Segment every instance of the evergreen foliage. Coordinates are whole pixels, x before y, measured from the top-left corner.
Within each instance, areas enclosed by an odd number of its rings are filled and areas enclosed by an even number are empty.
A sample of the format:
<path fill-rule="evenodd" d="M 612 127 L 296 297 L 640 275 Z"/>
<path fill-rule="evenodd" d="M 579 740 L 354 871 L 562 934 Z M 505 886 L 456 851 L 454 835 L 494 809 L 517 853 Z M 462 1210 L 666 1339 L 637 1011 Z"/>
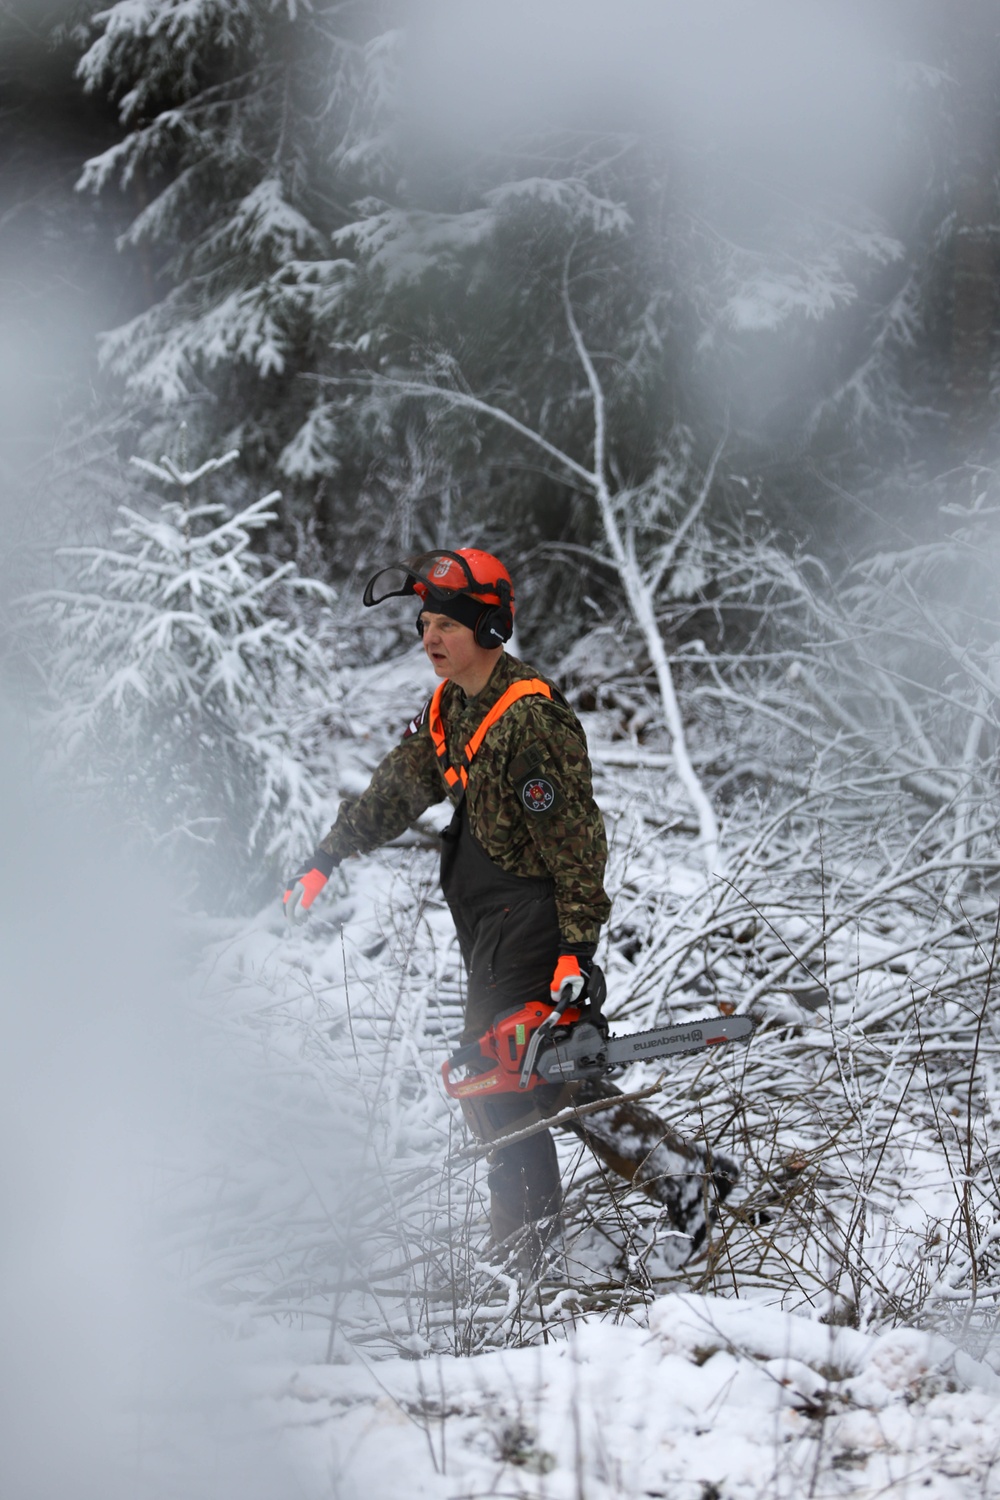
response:
<path fill-rule="evenodd" d="M 222 5 L 213 0 L 154 0 L 140 6 L 122 0 L 93 17 L 91 41 L 78 66 L 84 87 L 115 99 L 124 132 L 119 142 L 86 163 L 79 185 L 98 194 L 117 183 L 137 209 L 119 247 L 141 264 L 146 292 L 144 310 L 103 340 L 103 361 L 141 411 L 144 447 L 156 454 L 181 408 L 205 447 L 240 446 L 245 466 L 258 477 L 280 470 L 291 480 L 312 481 L 319 471 L 312 455 L 318 439 L 330 436 L 329 414 L 313 388 L 299 379 L 319 358 L 318 339 L 334 336 L 350 265 L 335 249 L 331 235 L 346 219 L 343 205 L 373 183 L 380 171 L 367 110 L 359 102 L 369 70 L 366 26 L 375 18 L 362 8 L 357 35 L 338 4 L 277 5 L 261 0 Z"/>
<path fill-rule="evenodd" d="M 221 503 L 191 503 L 191 490 L 238 456 L 233 452 L 186 472 L 165 457 L 159 464 L 136 460 L 150 479 L 174 492 L 152 514 L 122 505 L 114 546 L 65 548 L 66 587 L 38 592 L 27 603 L 43 639 L 47 699 L 46 742 L 58 772 L 74 774 L 132 830 L 141 847 L 157 850 L 188 872 L 197 899 L 210 910 L 237 910 L 274 892 L 279 872 L 313 842 L 330 792 L 308 760 L 310 726 L 329 700 L 331 664 L 321 638 L 322 617 L 333 596 L 325 585 L 299 576 L 293 562 L 275 565 L 253 547 L 275 516 L 279 494 L 271 493 L 231 513 Z"/>

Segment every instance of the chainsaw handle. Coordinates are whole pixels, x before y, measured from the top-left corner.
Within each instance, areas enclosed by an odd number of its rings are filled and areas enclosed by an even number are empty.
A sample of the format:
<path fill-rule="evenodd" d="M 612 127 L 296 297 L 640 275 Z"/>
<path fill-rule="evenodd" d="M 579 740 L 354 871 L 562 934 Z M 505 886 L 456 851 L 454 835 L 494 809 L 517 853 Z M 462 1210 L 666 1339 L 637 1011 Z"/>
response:
<path fill-rule="evenodd" d="M 480 1042 L 476 1040 L 464 1046 L 450 1056 L 447 1061 L 449 1068 L 465 1067 L 478 1060 L 484 1063 L 488 1060 L 483 1057 Z"/>
<path fill-rule="evenodd" d="M 553 1009 L 532 1034 L 526 1050 L 519 1079 L 519 1089 L 526 1090 L 530 1085 L 530 1080 L 535 1068 L 535 1064 L 541 1044 L 560 1021 L 565 1011 L 574 998 L 570 988 L 564 985 Z"/>
<path fill-rule="evenodd" d="M 599 965 L 593 964 L 581 1000 L 585 1002 L 594 1016 L 603 1019 L 603 1006 L 607 996 L 607 981 L 603 970 Z"/>
<path fill-rule="evenodd" d="M 468 1097 L 505 1091 L 504 1077 L 499 1067 L 487 1068 L 483 1071 L 470 1074 L 460 1081 L 452 1080 L 450 1066 L 454 1058 L 441 1063 L 441 1075 L 446 1093 L 452 1098 L 462 1100 Z M 484 1061 L 482 1054 L 478 1053 L 480 1060 Z"/>

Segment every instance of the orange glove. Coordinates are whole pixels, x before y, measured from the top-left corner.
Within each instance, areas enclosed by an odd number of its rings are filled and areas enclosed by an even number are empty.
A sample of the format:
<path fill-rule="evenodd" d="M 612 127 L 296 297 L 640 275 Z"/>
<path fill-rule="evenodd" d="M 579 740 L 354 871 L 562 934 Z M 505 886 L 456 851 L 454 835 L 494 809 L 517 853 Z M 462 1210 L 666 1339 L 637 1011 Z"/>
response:
<path fill-rule="evenodd" d="M 290 923 L 301 920 L 327 882 L 329 876 L 339 863 L 338 859 L 322 850 L 317 849 L 312 858 L 292 876 L 284 893 L 283 901 L 285 917 Z"/>
<path fill-rule="evenodd" d="M 563 953 L 558 959 L 550 985 L 550 993 L 553 1004 L 557 1004 L 563 997 L 571 1003 L 580 997 L 589 977 L 590 963 L 585 958 L 584 963 L 585 973 L 576 955 Z M 569 995 L 564 994 L 568 986 Z"/>

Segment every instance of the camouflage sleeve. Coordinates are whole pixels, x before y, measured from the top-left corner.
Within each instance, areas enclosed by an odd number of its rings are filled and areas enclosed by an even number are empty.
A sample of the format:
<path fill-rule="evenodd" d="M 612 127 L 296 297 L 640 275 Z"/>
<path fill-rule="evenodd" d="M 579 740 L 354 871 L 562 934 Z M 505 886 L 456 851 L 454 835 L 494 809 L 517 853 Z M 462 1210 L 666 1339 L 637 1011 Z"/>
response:
<path fill-rule="evenodd" d="M 610 902 L 602 886 L 608 851 L 603 817 L 593 797 L 591 768 L 583 729 L 572 710 L 561 704 L 535 697 L 521 701 L 516 752 L 511 755 L 507 773 L 530 839 L 542 863 L 555 882 L 555 897 L 561 935 L 566 944 L 597 943 L 601 927 L 610 915 Z"/>
<path fill-rule="evenodd" d="M 343 799 L 335 823 L 318 847 L 340 860 L 353 853 L 366 853 L 396 838 L 428 807 L 444 799 L 445 791 L 425 719 L 414 723 L 401 740 L 379 764 L 368 787 L 360 796 Z"/>

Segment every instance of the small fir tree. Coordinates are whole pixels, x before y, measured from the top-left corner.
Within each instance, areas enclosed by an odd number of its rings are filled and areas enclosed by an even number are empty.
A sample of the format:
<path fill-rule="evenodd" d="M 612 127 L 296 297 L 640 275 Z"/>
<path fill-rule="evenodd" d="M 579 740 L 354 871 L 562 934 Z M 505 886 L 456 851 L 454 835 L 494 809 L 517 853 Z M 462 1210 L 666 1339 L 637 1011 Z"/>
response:
<path fill-rule="evenodd" d="M 151 515 L 122 505 L 115 547 L 81 546 L 60 553 L 70 571 L 69 586 L 32 595 L 30 612 L 45 634 L 50 758 L 114 807 L 145 845 L 167 851 L 181 865 L 198 897 L 209 910 L 230 911 L 272 892 L 279 867 L 311 844 L 329 796 L 309 750 L 309 733 L 330 697 L 331 668 L 317 629 L 333 596 L 325 585 L 298 575 L 293 563 L 278 565 L 252 549 L 254 537 L 275 520 L 276 491 L 232 514 L 220 503 L 192 504 L 191 490 L 238 458 L 234 451 L 187 471 L 166 457 L 157 464 L 133 460 L 147 475 L 174 493 Z"/>

